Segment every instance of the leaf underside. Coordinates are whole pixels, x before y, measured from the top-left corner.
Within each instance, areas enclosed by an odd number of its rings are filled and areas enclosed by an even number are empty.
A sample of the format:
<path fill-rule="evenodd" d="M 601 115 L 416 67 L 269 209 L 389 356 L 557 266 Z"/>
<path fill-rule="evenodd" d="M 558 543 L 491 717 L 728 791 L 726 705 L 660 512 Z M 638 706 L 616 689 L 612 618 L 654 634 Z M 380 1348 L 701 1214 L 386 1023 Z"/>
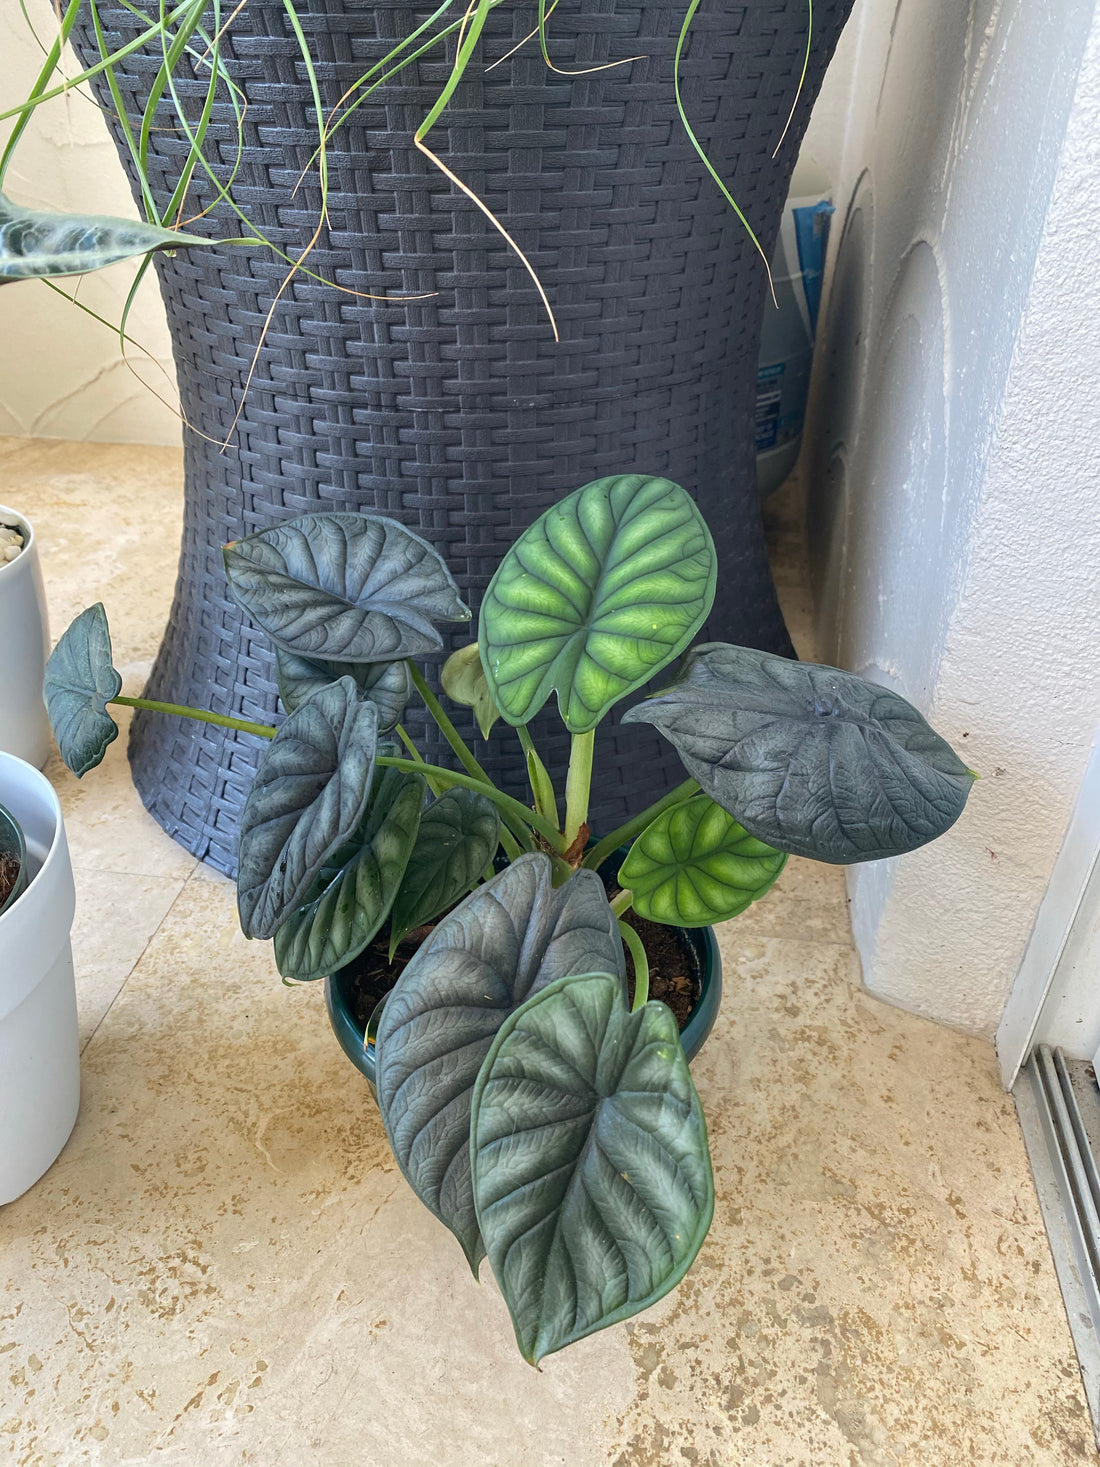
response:
<path fill-rule="evenodd" d="M 360 702 L 353 679 L 345 677 L 321 691 L 286 717 L 262 758 L 242 812 L 238 880 L 238 907 L 243 932 L 253 938 L 270 938 L 289 913 L 304 902 L 317 873 L 357 829 L 366 807 L 377 743 L 377 712 L 372 703 Z"/>
<path fill-rule="evenodd" d="M 604 971 L 625 982 L 625 966 L 617 926 L 598 875 L 583 870 L 555 891 L 549 857 L 534 853 L 522 856 L 497 877 L 476 890 L 438 925 L 400 976 L 384 1007 L 376 1042 L 378 1100 L 390 1142 L 403 1173 L 426 1206 L 452 1230 L 475 1271 L 484 1253 L 474 1208 L 470 1174 L 470 1109 L 477 1073 L 501 1024 L 523 1000 L 568 973 Z"/>
<path fill-rule="evenodd" d="M 488 867 L 498 849 L 500 822 L 495 804 L 473 790 L 460 788 L 444 793 L 423 812 L 416 840 L 393 905 L 391 921 L 391 955 L 407 932 L 433 919 L 466 894 Z"/>
<path fill-rule="evenodd" d="M 376 773 L 366 814 L 351 838 L 318 872 L 306 903 L 290 912 L 274 934 L 274 950 L 278 969 L 283 976 L 305 981 L 329 976 L 361 953 L 383 925 L 398 891 L 416 841 L 426 785 L 422 776 L 387 768 Z"/>
<path fill-rule="evenodd" d="M 44 680 L 44 692 L 49 718 L 63 761 L 78 778 L 100 763 L 109 744 L 118 736 L 118 725 L 106 709 L 107 702 L 121 692 L 122 680 L 112 663 L 112 649 L 106 614 L 102 603 L 97 603 L 80 614 L 62 636 L 47 662 Z"/>
<path fill-rule="evenodd" d="M 591 730 L 615 702 L 647 681 L 684 650 L 707 616 L 715 590 L 716 558 L 708 529 L 690 495 L 668 480 L 642 475 L 622 475 L 588 484 L 548 510 L 508 550 L 490 584 L 481 609 L 479 631 L 481 659 L 494 702 L 511 724 L 527 723 L 556 689 L 563 722 L 574 734 Z"/>
<path fill-rule="evenodd" d="M 408 664 L 404 660 L 375 663 L 328 662 L 318 659 L 301 657 L 275 648 L 277 687 L 285 709 L 290 713 L 321 688 L 345 676 L 351 676 L 362 698 L 375 704 L 378 711 L 378 732 L 379 738 L 392 731 L 400 720 L 412 694 L 413 684 Z"/>
<path fill-rule="evenodd" d="M 686 768 L 705 791 L 753 835 L 773 848 L 838 865 L 875 860 L 911 851 L 944 833 L 961 814 L 974 779 L 964 764 L 912 705 L 895 693 L 843 671 L 714 642 L 693 649 L 678 681 L 663 693 L 629 710 L 623 722 L 649 722 L 674 744 Z"/>
<path fill-rule="evenodd" d="M 618 882 L 633 893 L 632 906 L 639 916 L 670 925 L 701 928 L 736 916 L 772 887 L 788 857 L 748 834 L 736 820 L 707 796 L 699 794 L 663 813 L 635 840 L 619 872 Z"/>
<path fill-rule="evenodd" d="M 477 1213 L 491 1265 L 511 1313 L 521 1353 L 531 1362 L 646 1308 L 677 1284 L 693 1262 L 710 1226 L 714 1197 L 705 1121 L 679 1039 L 676 1021 L 665 1005 L 651 1001 L 635 1014 L 627 1011 L 620 986 L 608 976 L 567 977 L 536 995 L 502 1025 L 476 1083 L 472 1120 L 473 1182 Z"/>
<path fill-rule="evenodd" d="M 139 222 L 110 217 L 59 213 L 22 208 L 0 194 L 0 285 L 31 278 L 55 278 L 94 271 L 117 262 L 158 249 L 208 245 L 206 239 Z"/>
<path fill-rule="evenodd" d="M 305 515 L 228 545 L 223 553 L 231 595 L 279 648 L 305 657 L 344 662 L 389 661 L 439 650 L 443 642 L 433 622 L 468 620 L 470 616 L 442 559 L 432 546 L 394 520 L 374 515 L 320 513 Z"/>

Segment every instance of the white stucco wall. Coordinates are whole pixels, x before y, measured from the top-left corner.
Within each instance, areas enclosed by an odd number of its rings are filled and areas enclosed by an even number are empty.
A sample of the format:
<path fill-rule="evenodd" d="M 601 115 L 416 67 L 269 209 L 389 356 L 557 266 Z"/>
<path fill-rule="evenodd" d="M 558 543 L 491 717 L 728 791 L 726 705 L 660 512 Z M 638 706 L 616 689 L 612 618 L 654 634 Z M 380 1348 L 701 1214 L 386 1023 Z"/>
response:
<path fill-rule="evenodd" d="M 0 289 L 0 435 L 32 435 L 80 440 L 174 444 L 180 441 L 175 379 L 164 309 L 152 274 L 148 272 L 128 321 L 127 333 L 152 356 L 128 347 L 133 372 L 123 359 L 117 335 L 35 280 Z M 33 207 L 138 217 L 102 116 L 89 97 L 74 92 L 39 108 L 8 169 L 4 189 L 15 201 Z M 0 0 L 0 112 L 24 100 L 42 63 L 42 54 L 15 0 Z M 137 266 L 127 263 L 82 278 L 78 300 L 117 327 Z M 27 0 L 27 9 L 46 45 L 53 39 L 53 11 L 47 0 Z M 6 140 L 11 123 L 0 123 L 0 141 Z M 71 294 L 75 281 L 56 282 Z"/>
<path fill-rule="evenodd" d="M 919 706 L 982 776 L 956 829 L 936 844 L 901 860 L 851 868 L 853 922 L 869 988 L 896 1003 L 974 1033 L 993 1035 L 1065 830 L 1100 717 L 1100 526 L 1097 431 L 1100 414 L 1100 307 L 1093 242 L 1100 222 L 1100 28 L 1093 0 L 900 0 L 896 7 L 871 2 L 859 13 L 852 107 L 841 152 L 832 280 L 818 360 L 811 431 L 810 543 L 814 561 L 820 657 L 892 686 Z"/>

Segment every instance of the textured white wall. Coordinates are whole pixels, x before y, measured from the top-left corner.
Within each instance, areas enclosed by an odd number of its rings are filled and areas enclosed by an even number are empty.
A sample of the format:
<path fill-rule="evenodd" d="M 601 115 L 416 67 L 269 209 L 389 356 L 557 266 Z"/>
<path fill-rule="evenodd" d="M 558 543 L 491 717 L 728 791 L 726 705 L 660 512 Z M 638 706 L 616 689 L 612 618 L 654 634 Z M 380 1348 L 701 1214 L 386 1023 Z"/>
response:
<path fill-rule="evenodd" d="M 996 1028 L 1067 822 L 1100 716 L 1100 513 L 1097 509 L 1100 331 L 1093 241 L 1100 213 L 1100 29 L 1093 0 L 901 0 L 895 5 L 865 4 L 859 17 L 852 106 L 840 168 L 832 282 L 815 383 L 810 524 L 821 656 L 892 687 L 911 699 L 983 775 L 958 826 L 934 846 L 898 861 L 851 868 L 852 917 L 869 988 L 905 1007 L 985 1036 Z"/>
<path fill-rule="evenodd" d="M 180 441 L 174 372 L 163 306 L 150 270 L 128 320 L 127 334 L 151 353 L 151 360 L 135 347 L 128 348 L 128 358 L 149 387 L 143 386 L 122 358 L 117 335 L 35 280 L 0 289 L 0 435 L 32 435 L 80 440 L 174 444 Z M 101 113 L 86 95 L 68 94 L 39 108 L 9 167 L 4 188 L 15 201 L 33 207 L 138 217 Z M 0 112 L 24 100 L 42 62 L 42 53 L 15 0 L 0 0 Z M 82 278 L 77 296 L 83 304 L 117 327 L 137 266 L 127 263 Z M 52 7 L 46 0 L 28 0 L 27 11 L 47 46 L 55 33 Z M 76 278 L 56 283 L 72 294 Z M 11 122 L 0 124 L 0 141 L 7 138 Z"/>

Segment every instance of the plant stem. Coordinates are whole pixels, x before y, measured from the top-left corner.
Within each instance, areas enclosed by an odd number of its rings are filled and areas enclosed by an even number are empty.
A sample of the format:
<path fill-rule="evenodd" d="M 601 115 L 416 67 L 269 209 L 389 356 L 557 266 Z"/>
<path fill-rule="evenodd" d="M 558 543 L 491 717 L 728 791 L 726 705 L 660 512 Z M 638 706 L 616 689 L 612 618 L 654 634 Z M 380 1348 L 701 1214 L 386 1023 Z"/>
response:
<path fill-rule="evenodd" d="M 676 787 L 660 800 L 603 838 L 584 859 L 583 866 L 595 870 L 620 846 L 632 840 L 646 829 L 648 825 L 662 813 L 685 800 L 698 791 L 700 785 L 693 779 L 688 779 Z"/>
<path fill-rule="evenodd" d="M 379 756 L 376 760 L 377 766 L 399 768 L 433 777 L 442 783 L 469 788 L 484 795 L 500 807 L 503 814 L 534 829 L 558 850 L 561 843 L 561 834 L 545 819 L 516 800 L 498 790 L 489 782 L 421 761 L 390 756 Z"/>
<path fill-rule="evenodd" d="M 119 695 L 107 701 L 115 704 L 185 717 L 267 738 L 273 738 L 277 731 L 276 727 L 238 719 L 187 706 Z"/>
<path fill-rule="evenodd" d="M 595 730 L 591 730 L 586 733 L 573 734 L 566 786 L 566 809 L 565 838 L 566 848 L 573 844 L 587 820 L 590 792 Z"/>
<path fill-rule="evenodd" d="M 636 931 L 620 918 L 618 924 L 624 945 L 628 948 L 634 965 L 634 999 L 631 1011 L 637 1011 L 648 1001 L 649 981 L 649 964 L 642 942 Z"/>
<path fill-rule="evenodd" d="M 624 916 L 626 912 L 632 906 L 633 892 L 627 888 L 619 891 L 615 897 L 609 903 L 617 918 Z"/>
<path fill-rule="evenodd" d="M 413 682 L 425 705 L 450 747 L 470 776 L 491 789 L 495 789 L 490 778 L 478 762 L 455 727 L 433 691 L 417 667 L 409 660 L 408 665 Z M 505 815 L 513 836 L 528 845 L 527 825 L 536 824 L 531 819 L 531 812 L 514 800 L 513 805 L 524 813 L 518 829 L 516 817 Z M 559 840 L 556 827 L 552 826 L 555 842 Z"/>
<path fill-rule="evenodd" d="M 420 764 L 425 763 L 414 742 L 402 726 L 397 723 L 395 730 L 401 742 L 409 752 L 411 757 Z M 426 777 L 428 785 L 433 795 L 437 797 L 442 793 L 443 787 L 432 777 Z"/>

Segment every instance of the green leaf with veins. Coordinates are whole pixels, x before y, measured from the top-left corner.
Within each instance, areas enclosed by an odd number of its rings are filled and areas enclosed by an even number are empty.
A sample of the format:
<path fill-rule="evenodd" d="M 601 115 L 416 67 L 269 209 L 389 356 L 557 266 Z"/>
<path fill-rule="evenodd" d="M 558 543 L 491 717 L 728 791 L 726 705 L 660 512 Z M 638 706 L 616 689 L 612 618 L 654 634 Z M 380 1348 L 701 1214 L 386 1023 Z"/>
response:
<path fill-rule="evenodd" d="M 62 636 L 47 662 L 44 680 L 44 693 L 49 717 L 62 759 L 78 778 L 100 763 L 109 744 L 118 736 L 118 726 L 107 710 L 107 703 L 121 692 L 122 678 L 112 664 L 111 639 L 103 603 L 97 603 L 80 614 Z"/>
<path fill-rule="evenodd" d="M 406 933 L 436 917 L 470 891 L 494 858 L 499 845 L 500 821 L 495 804 L 486 797 L 470 789 L 457 788 L 444 793 L 423 811 L 415 844 L 392 907 L 390 958 Z"/>
<path fill-rule="evenodd" d="M 319 513 L 304 515 L 225 546 L 223 553 L 231 596 L 267 634 L 276 646 L 301 656 L 331 661 L 358 662 L 388 661 L 439 650 L 443 642 L 433 622 L 469 620 L 470 613 L 437 550 L 396 521 L 378 515 Z"/>
<path fill-rule="evenodd" d="M 386 767 L 376 773 L 365 817 L 347 843 L 332 855 L 318 873 L 305 903 L 289 913 L 274 935 L 276 964 L 282 976 L 310 981 L 330 975 L 356 957 L 378 933 L 389 914 L 416 842 L 426 785 L 422 776 Z"/>
<path fill-rule="evenodd" d="M 346 677 L 323 689 L 287 717 L 264 753 L 241 815 L 238 879 L 238 906 L 242 929 L 249 938 L 270 938 L 293 909 L 304 902 L 317 874 L 356 830 L 366 808 L 377 745 L 377 711 L 373 704 L 360 701 L 353 679 Z"/>
<path fill-rule="evenodd" d="M 681 1280 L 702 1246 L 713 1214 L 714 1190 L 704 1117 L 670 1009 L 656 1001 L 628 1013 L 619 982 L 605 975 L 564 977 L 532 997 L 503 1023 L 477 1077 L 471 1117 L 472 1178 L 477 1217 L 493 1271 L 510 1310 L 521 1354 L 531 1362 L 651 1306 Z"/>
<path fill-rule="evenodd" d="M 155 250 L 210 245 L 210 240 L 144 223 L 112 217 L 49 212 L 20 207 L 0 193 L 0 285 L 31 278 L 53 278 L 82 274 Z"/>
<path fill-rule="evenodd" d="M 545 512 L 507 551 L 482 602 L 479 630 L 481 660 L 495 705 L 512 725 L 528 722 L 556 689 L 562 719 L 573 734 L 591 731 L 614 703 L 643 684 L 684 650 L 705 620 L 715 594 L 716 558 L 709 531 L 690 495 L 669 480 L 642 475 L 623 475 L 592 482 Z"/>
<path fill-rule="evenodd" d="M 551 862 L 541 852 L 523 855 L 489 883 L 477 889 L 440 922 L 401 974 L 385 1004 L 376 1039 L 377 1093 L 384 1122 L 398 1165 L 422 1201 L 455 1234 L 475 1272 L 484 1253 L 474 1209 L 470 1177 L 470 1107 L 477 1073 L 497 1031 L 511 1012 L 529 996 L 565 974 L 604 970 L 624 984 L 625 967 L 618 928 L 598 875 L 582 870 L 555 890 Z"/>
<path fill-rule="evenodd" d="M 788 857 L 755 838 L 709 797 L 699 794 L 664 812 L 636 839 L 620 869 L 618 882 L 633 893 L 633 909 L 643 918 L 672 926 L 704 927 L 736 916 L 772 887 Z"/>
<path fill-rule="evenodd" d="M 321 688 L 345 676 L 352 676 L 361 697 L 375 704 L 378 711 L 378 737 L 391 732 L 401 718 L 412 693 L 413 684 L 407 661 L 368 663 L 327 662 L 319 659 L 301 657 L 275 648 L 276 676 L 279 695 L 287 711 L 293 711 Z"/>
<path fill-rule="evenodd" d="M 961 814 L 973 782 L 973 774 L 911 704 L 894 692 L 837 668 L 801 662 L 721 642 L 693 648 L 675 684 L 628 711 L 622 722 L 652 723 L 676 748 L 690 776 L 752 834 L 774 848 L 836 865 L 875 860 L 911 851 L 944 833 Z"/>

